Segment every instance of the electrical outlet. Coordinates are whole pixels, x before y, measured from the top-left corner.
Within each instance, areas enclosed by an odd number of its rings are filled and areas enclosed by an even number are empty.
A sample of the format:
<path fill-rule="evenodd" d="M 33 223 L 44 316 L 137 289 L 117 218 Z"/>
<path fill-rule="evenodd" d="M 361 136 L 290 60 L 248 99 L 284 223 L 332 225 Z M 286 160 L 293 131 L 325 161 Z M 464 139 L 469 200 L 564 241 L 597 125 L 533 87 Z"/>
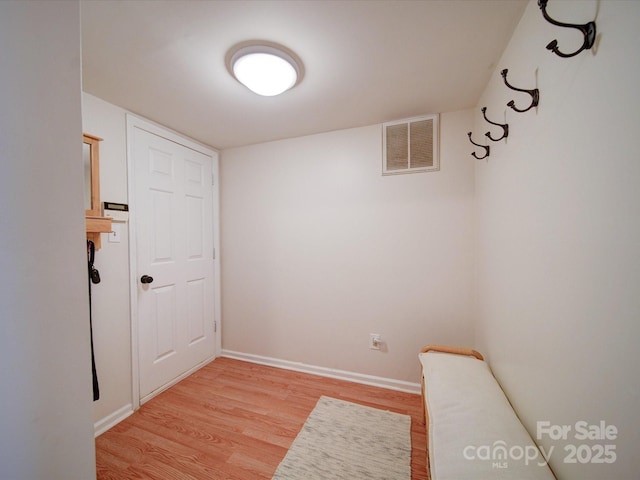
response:
<path fill-rule="evenodd" d="M 380 350 L 382 342 L 379 334 L 371 333 L 370 335 L 369 348 L 375 350 Z"/>

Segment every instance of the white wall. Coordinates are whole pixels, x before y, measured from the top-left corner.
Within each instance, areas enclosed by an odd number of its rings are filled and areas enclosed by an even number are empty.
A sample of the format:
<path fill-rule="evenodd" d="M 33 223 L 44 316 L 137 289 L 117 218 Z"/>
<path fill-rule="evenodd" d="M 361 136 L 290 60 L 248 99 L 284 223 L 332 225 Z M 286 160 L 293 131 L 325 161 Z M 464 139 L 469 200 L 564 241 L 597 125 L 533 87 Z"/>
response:
<path fill-rule="evenodd" d="M 556 37 L 563 51 L 573 51 L 580 43 L 580 34 L 551 26 L 543 18 L 534 0 L 530 3 L 477 108 L 487 105 L 489 118 L 502 118 L 511 98 L 522 108 L 528 97 L 507 90 L 499 73 L 502 68 L 509 68 L 508 80 L 515 86 L 540 88 L 540 107 L 523 114 L 506 111 L 511 130 L 508 142 L 493 145 L 490 159 L 476 163 L 478 294 L 477 347 L 488 356 L 492 369 L 535 438 L 537 420 L 574 426 L 578 420 L 616 425 L 620 433 L 616 440 L 587 442 L 616 445 L 617 459 L 613 465 L 565 464 L 566 444 L 583 444 L 570 433 L 567 441 L 550 442 L 546 436 L 541 443 L 544 447 L 557 446 L 550 463 L 560 479 L 636 479 L 640 468 L 637 452 L 640 441 L 640 376 L 637 371 L 640 360 L 637 340 L 640 336 L 640 254 L 640 144 L 637 137 L 640 120 L 640 36 L 636 33 L 640 14 L 639 2 L 549 2 L 551 16 L 578 24 L 597 18 L 598 48 L 564 60 L 545 50 L 545 45 Z M 488 128 L 478 113 L 474 130 L 477 138 Z"/>
<path fill-rule="evenodd" d="M 468 159 L 469 146 L 459 140 L 472 125 L 472 113 L 467 111 L 446 114 L 441 116 L 441 172 L 382 177 L 381 172 L 381 125 L 357 128 L 222 151 L 221 176 L 222 235 L 223 349 L 402 381 L 419 381 L 418 351 L 426 343 L 470 344 L 473 338 L 472 311 L 473 162 Z M 378 352 L 368 349 L 369 333 L 379 333 L 387 343 L 387 351 Z"/>
<path fill-rule="evenodd" d="M 0 159 L 1 163 L 0 186 L 0 381 L 2 387 L 0 425 L 0 478 L 16 480 L 37 480 L 44 479 L 85 480 L 95 478 L 95 459 L 91 416 L 92 400 L 86 249 L 84 229 L 82 148 L 79 7 L 78 2 L 0 2 Z"/>
<path fill-rule="evenodd" d="M 126 414 L 132 407 L 131 325 L 129 295 L 129 264 L 128 223 L 121 225 L 121 243 L 110 243 L 106 234 L 102 234 L 102 248 L 96 252 L 95 263 L 101 274 L 101 283 L 92 286 L 93 327 L 96 364 L 102 397 L 94 404 L 94 419 L 98 430 L 115 415 Z M 125 110 L 84 92 L 82 96 L 83 131 L 104 139 L 100 143 L 100 160 L 101 200 L 128 204 L 127 178 Z"/>

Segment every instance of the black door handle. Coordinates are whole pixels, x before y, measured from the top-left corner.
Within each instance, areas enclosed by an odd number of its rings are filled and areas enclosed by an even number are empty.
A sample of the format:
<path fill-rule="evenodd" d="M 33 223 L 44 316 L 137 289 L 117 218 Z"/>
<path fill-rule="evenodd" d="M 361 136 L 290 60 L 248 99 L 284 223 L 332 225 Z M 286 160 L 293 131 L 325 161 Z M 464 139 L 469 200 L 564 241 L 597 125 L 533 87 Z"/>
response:
<path fill-rule="evenodd" d="M 140 278 L 140 282 L 143 284 L 148 284 L 153 282 L 153 277 L 152 277 L 148 275 L 144 275 Z"/>

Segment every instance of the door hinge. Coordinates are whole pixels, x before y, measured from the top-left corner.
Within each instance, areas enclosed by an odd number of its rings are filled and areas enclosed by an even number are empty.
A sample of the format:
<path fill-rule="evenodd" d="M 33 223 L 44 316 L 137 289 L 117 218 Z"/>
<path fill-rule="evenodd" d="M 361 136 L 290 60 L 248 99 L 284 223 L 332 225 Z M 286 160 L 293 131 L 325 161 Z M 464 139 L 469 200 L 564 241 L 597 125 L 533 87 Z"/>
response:
<path fill-rule="evenodd" d="M 213 258 L 215 261 L 216 257 L 216 250 L 214 246 L 213 251 Z"/>
<path fill-rule="evenodd" d="M 215 185 L 215 174 L 212 174 L 211 177 L 212 186 Z"/>
<path fill-rule="evenodd" d="M 214 333 L 217 333 L 217 321 L 214 321 Z"/>

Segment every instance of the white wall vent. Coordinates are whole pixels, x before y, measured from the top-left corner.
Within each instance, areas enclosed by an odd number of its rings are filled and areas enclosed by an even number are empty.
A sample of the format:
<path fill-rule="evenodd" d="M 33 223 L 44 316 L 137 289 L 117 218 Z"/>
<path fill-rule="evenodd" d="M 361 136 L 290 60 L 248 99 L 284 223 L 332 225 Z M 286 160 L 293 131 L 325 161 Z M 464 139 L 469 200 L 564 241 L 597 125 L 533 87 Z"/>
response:
<path fill-rule="evenodd" d="M 439 118 L 438 114 L 419 117 L 384 123 L 383 128 L 383 175 L 411 173 L 435 171 L 439 170 L 439 150 L 438 146 L 439 130 Z"/>

